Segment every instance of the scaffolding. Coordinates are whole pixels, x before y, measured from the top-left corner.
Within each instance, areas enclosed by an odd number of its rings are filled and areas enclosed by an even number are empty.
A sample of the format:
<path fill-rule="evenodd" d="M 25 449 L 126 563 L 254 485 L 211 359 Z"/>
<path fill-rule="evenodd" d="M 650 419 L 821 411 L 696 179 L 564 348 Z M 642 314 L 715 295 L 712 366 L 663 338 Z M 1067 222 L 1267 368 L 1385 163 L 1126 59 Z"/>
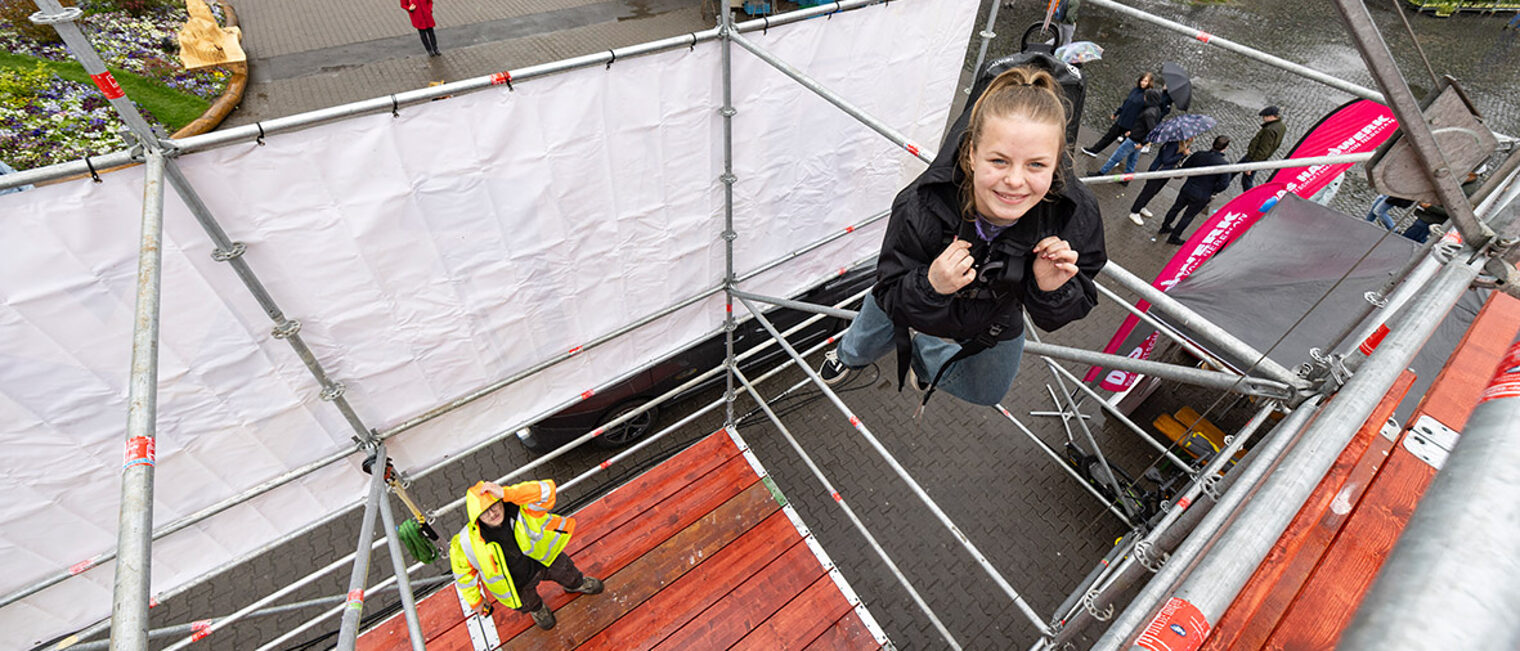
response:
<path fill-rule="evenodd" d="M 1289 370 L 1111 261 L 1102 276 L 1149 303 L 1167 322 L 1133 307 L 1111 288 L 1099 283 L 1099 290 L 1200 359 L 1253 359 L 1246 368 L 1214 371 L 1090 352 L 1041 342 L 1033 328 L 1024 352 L 1044 360 L 1062 396 L 1057 405 L 1069 434 L 1073 419 L 1097 454 L 1102 454 L 1069 383 L 1188 475 L 1188 484 L 1154 521 L 1142 522 L 1120 500 L 1104 497 L 1001 404 L 996 409 L 1132 530 L 1049 619 L 1038 614 L 841 398 L 805 362 L 833 339 L 799 352 L 786 337 L 827 316 L 852 319 L 848 303 L 823 307 L 744 290 L 746 280 L 784 264 L 791 255 L 740 276 L 735 269 L 733 44 L 760 59 L 923 162 L 935 156 L 751 40 L 745 33 L 876 5 L 879 0 L 849 0 L 739 24 L 726 12 L 717 27 L 686 35 L 182 139 L 159 138 L 119 91 L 106 95 L 131 132 L 134 146 L 124 151 L 0 177 L 0 189 L 65 178 L 99 167 L 143 162 L 146 169 L 118 548 L 0 598 L 1 608 L 113 559 L 117 571 L 111 619 L 78 632 L 69 643 L 101 633 L 109 623 L 112 649 L 146 649 L 151 635 L 187 635 L 167 649 L 181 649 L 245 617 L 340 600 L 336 606 L 261 648 L 273 648 L 341 613 L 339 649 L 353 648 L 365 596 L 397 586 L 414 649 L 423 647 L 409 575 L 424 565 L 405 566 L 395 535 L 373 538 L 377 513 L 390 533 L 396 522 L 385 489 L 386 440 L 554 366 L 583 350 L 570 350 L 380 432 L 367 426 L 300 336 L 300 322 L 287 318 L 242 255 L 247 247 L 229 238 L 174 161 L 182 154 L 256 140 L 350 117 L 387 112 L 439 98 L 715 40 L 722 54 L 723 232 L 725 266 L 723 283 L 585 344 L 590 349 L 719 293 L 725 295 L 725 362 L 495 481 L 508 483 L 721 373 L 726 377 L 725 395 L 562 485 L 564 490 L 606 470 L 721 405 L 729 428 L 735 427 L 734 404 L 741 390 L 751 396 L 951 648 L 960 644 L 772 408 L 757 386 L 796 364 L 808 377 L 780 396 L 812 383 L 969 553 L 1040 635 L 1036 648 L 1062 648 L 1096 620 L 1109 623 L 1096 649 L 1128 648 L 1166 598 L 1185 598 L 1216 622 L 1336 456 L 1464 290 L 1480 281 L 1516 294 L 1515 260 L 1520 259 L 1520 219 L 1512 218 L 1520 190 L 1513 158 L 1477 207 L 1461 191 L 1416 102 L 1360 1 L 1336 0 L 1335 5 L 1380 88 L 1377 92 L 1109 0 L 1088 0 L 1091 5 L 1151 23 L 1365 98 L 1388 102 L 1452 218 L 1455 231 L 1420 253 L 1374 319 L 1326 346 L 1330 361 L 1315 368 Z M 216 247 L 215 258 L 229 265 L 350 427 L 354 444 L 154 531 L 152 521 L 162 230 L 165 181 L 178 193 Z M 152 633 L 147 629 L 152 542 L 355 454 L 375 460 L 365 499 L 293 533 L 300 536 L 363 503 L 356 551 L 224 617 Z M 1440 504 L 1412 526 L 1349 634 L 1353 648 L 1378 648 L 1399 639 L 1450 639 L 1515 640 L 1520 631 L 1510 614 L 1520 607 L 1520 571 L 1474 581 L 1472 617 L 1407 619 L 1410 610 L 1431 615 L 1452 592 L 1425 590 L 1432 571 L 1471 572 L 1476 562 L 1436 562 L 1469 540 L 1503 540 L 1517 534 L 1514 518 L 1466 533 L 1442 518 L 1470 497 L 1512 513 L 1515 455 L 1498 437 L 1517 418 L 1512 397 L 1481 405 L 1456 456 L 1465 472 L 1442 472 L 1429 499 Z M 1259 398 L 1260 406 L 1222 451 L 1201 467 L 1182 460 L 1055 360 L 1098 365 Z M 82 13 L 52 0 L 39 0 L 35 22 L 53 25 L 90 75 L 111 77 L 74 21 Z M 1371 155 L 1350 155 L 1082 179 L 1093 183 L 1366 161 Z M 283 597 L 342 567 L 352 567 L 347 595 L 269 608 Z M 740 303 L 773 339 L 740 355 L 734 351 L 734 303 Z M 787 362 L 752 379 L 738 363 L 774 345 L 786 352 Z M 386 544 L 395 575 L 376 586 L 364 586 L 371 551 Z M 770 322 L 762 303 L 813 312 L 814 316 L 784 333 Z M 1373 353 L 1335 353 L 1340 342 L 1356 343 L 1385 322 L 1392 332 Z M 1226 467 L 1276 412 L 1288 414 L 1232 471 Z M 1149 574 L 1156 574 L 1116 618 L 1117 595 Z M 999 1 L 990 0 L 977 74 L 991 38 Z M 853 227 L 792 252 L 799 256 L 855 231 Z M 429 513 L 435 519 L 463 507 L 462 497 Z M 530 424 L 577 402 L 569 400 L 524 421 Z M 1332 366 L 1350 371 L 1349 380 L 1327 382 Z M 1124 489 L 1110 472 L 1103 480 L 1117 496 Z M 496 436 L 462 452 L 467 455 L 501 439 Z M 155 597 L 169 600 L 194 582 Z M 860 228 L 887 217 L 881 212 L 858 224 Z M 439 465 L 414 471 L 414 479 L 438 470 Z M 266 546 L 205 576 L 268 550 Z M 613 387 L 632 373 L 598 386 Z"/>

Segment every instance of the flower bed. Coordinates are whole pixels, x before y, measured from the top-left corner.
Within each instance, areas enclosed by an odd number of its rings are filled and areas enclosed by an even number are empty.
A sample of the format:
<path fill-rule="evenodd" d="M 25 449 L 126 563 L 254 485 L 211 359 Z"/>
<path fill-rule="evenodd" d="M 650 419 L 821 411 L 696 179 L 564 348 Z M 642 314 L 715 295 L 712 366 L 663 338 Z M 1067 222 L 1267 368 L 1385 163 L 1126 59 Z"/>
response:
<path fill-rule="evenodd" d="M 125 146 L 117 134 L 123 127 L 99 91 L 76 75 L 74 81 L 60 77 L 58 68 L 40 63 L 32 68 L 23 57 L 6 57 L 9 66 L 0 68 L 0 148 L 12 168 L 25 169 L 112 151 Z M 85 13 L 78 23 L 108 67 L 141 76 L 141 81 L 185 93 L 183 104 L 202 107 L 218 96 L 226 86 L 230 74 L 222 69 L 187 71 L 178 63 L 176 33 L 188 16 L 183 6 L 136 0 L 85 0 L 78 5 Z M 64 44 L 43 42 L 15 24 L 22 12 L 11 7 L 0 13 L 0 51 L 56 62 L 74 62 Z M 141 106 L 147 101 L 128 87 L 128 92 L 151 123 L 160 124 Z M 212 11 L 221 21 L 221 8 L 212 3 Z M 174 102 L 172 94 L 157 99 Z M 122 7 L 140 10 L 136 16 Z M 30 6 L 30 0 L 18 0 Z"/>

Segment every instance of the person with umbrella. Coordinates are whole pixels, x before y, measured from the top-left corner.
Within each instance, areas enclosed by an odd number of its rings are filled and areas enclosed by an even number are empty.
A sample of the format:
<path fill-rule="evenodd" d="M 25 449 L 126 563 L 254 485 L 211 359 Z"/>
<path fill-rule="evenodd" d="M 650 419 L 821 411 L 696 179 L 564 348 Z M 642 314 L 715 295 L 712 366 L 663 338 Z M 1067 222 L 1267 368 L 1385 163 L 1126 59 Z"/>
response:
<path fill-rule="evenodd" d="M 1145 104 L 1145 92 L 1155 84 L 1154 74 L 1148 71 L 1142 73 L 1124 101 L 1111 115 L 1111 126 L 1093 146 L 1081 148 L 1081 152 L 1087 156 L 1096 158 L 1108 145 L 1128 135 Z"/>
<path fill-rule="evenodd" d="M 1199 114 L 1185 114 L 1162 122 L 1150 134 L 1150 141 L 1164 143 L 1148 170 L 1152 172 L 1172 170 L 1192 153 L 1190 149 L 1193 138 L 1213 128 L 1216 122 L 1213 118 Z M 1146 207 L 1149 201 L 1169 182 L 1170 178 L 1149 179 L 1132 204 L 1128 217 L 1135 225 L 1144 225 L 1144 218 L 1154 216 Z"/>
<path fill-rule="evenodd" d="M 1167 235 L 1166 243 L 1180 246 L 1186 242 L 1181 237 L 1196 215 L 1205 208 L 1214 195 L 1228 188 L 1231 177 L 1227 172 L 1188 177 L 1181 188 L 1177 198 L 1166 214 L 1156 236 Z M 1191 154 L 1180 167 L 1185 169 L 1226 165 L 1227 161 L 1223 153 L 1230 142 L 1230 137 L 1221 135 L 1216 137 L 1210 150 Z M 1171 225 L 1180 211 L 1181 217 L 1175 228 Z"/>
<path fill-rule="evenodd" d="M 1260 129 L 1250 142 L 1245 155 L 1239 162 L 1244 163 L 1265 161 L 1273 155 L 1281 144 L 1285 130 L 1285 125 L 1280 118 L 1280 109 L 1275 105 L 1266 107 L 1259 112 L 1262 122 Z M 1255 171 L 1241 172 L 1242 190 L 1250 190 L 1254 185 Z"/>

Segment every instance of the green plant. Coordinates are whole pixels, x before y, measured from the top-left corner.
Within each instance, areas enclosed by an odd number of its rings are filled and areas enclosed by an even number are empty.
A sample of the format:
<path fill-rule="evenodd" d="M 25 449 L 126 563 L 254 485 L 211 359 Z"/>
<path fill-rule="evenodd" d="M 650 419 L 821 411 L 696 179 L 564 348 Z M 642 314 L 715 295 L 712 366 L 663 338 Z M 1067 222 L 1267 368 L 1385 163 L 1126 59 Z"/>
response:
<path fill-rule="evenodd" d="M 150 112 L 172 130 L 179 129 L 200 116 L 209 106 L 209 102 L 196 96 L 169 88 L 149 78 L 113 68 L 111 72 L 128 96 L 146 110 Z M 43 75 L 52 74 L 64 79 L 93 86 L 93 82 L 78 62 L 56 62 L 0 51 L 0 70 L 19 71 L 44 70 Z"/>
<path fill-rule="evenodd" d="M 161 8 L 178 6 L 179 3 L 169 0 L 108 0 L 116 7 L 133 15 L 140 16 L 145 14 L 155 9 Z"/>
<path fill-rule="evenodd" d="M 30 68 L 23 66 L 0 68 L 0 103 L 13 104 L 18 108 L 23 104 L 35 98 L 37 89 L 43 87 L 52 75 L 47 64 L 39 61 Z"/>

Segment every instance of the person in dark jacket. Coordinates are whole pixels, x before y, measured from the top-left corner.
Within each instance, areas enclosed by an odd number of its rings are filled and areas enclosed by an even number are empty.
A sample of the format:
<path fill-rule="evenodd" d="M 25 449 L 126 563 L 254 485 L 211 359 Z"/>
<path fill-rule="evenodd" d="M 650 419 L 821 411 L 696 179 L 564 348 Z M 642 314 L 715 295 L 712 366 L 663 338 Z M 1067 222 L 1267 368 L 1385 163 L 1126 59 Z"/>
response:
<path fill-rule="evenodd" d="M 1364 219 L 1369 222 L 1375 222 L 1391 232 L 1397 226 L 1395 221 L 1388 213 L 1395 208 L 1402 209 L 1408 208 L 1414 205 L 1414 200 L 1401 198 L 1383 194 L 1378 196 Z"/>
<path fill-rule="evenodd" d="M 1137 165 L 1141 147 L 1149 144 L 1149 132 L 1161 121 L 1163 98 L 1163 92 L 1155 87 L 1145 91 L 1144 98 L 1145 106 L 1137 118 L 1134 126 L 1126 136 L 1125 140 L 1099 170 L 1098 175 L 1106 174 L 1122 160 L 1125 162 L 1125 174 L 1133 173 Z"/>
<path fill-rule="evenodd" d="M 1185 243 L 1181 237 L 1196 215 L 1204 209 L 1214 195 L 1228 188 L 1230 180 L 1230 173 L 1217 173 L 1188 177 L 1180 189 L 1178 196 L 1166 214 L 1157 235 L 1169 235 L 1166 240 L 1167 244 L 1180 245 Z M 1226 165 L 1227 161 L 1223 153 L 1230 143 L 1228 136 L 1215 137 L 1211 150 L 1192 154 L 1181 165 L 1181 169 Z M 1180 211 L 1182 216 L 1174 229 L 1172 224 Z"/>
<path fill-rule="evenodd" d="M 1431 226 L 1446 223 L 1449 219 L 1449 214 L 1443 205 L 1421 202 L 1415 212 L 1416 219 L 1401 233 L 1404 237 L 1420 243 L 1426 242 L 1431 231 Z M 1475 172 L 1469 172 L 1461 187 L 1464 194 L 1471 197 L 1481 185 L 1479 175 Z"/>
<path fill-rule="evenodd" d="M 1093 146 L 1080 149 L 1083 154 L 1096 158 L 1103 149 L 1120 138 L 1127 136 L 1145 105 L 1145 91 L 1154 85 L 1154 74 L 1146 71 L 1139 78 L 1120 107 L 1111 114 L 1111 126 Z"/>
<path fill-rule="evenodd" d="M 1248 145 L 1246 154 L 1240 159 L 1240 163 L 1258 162 L 1267 160 L 1277 151 L 1283 139 L 1285 126 L 1280 117 L 1280 109 L 1276 106 L 1267 106 L 1258 113 L 1263 123 Z M 1255 171 L 1241 172 L 1242 190 L 1248 190 L 1254 187 Z"/>
<path fill-rule="evenodd" d="M 1191 153 L 1192 138 L 1182 141 L 1174 141 L 1165 143 L 1148 169 L 1150 172 L 1173 170 Z M 1147 203 L 1172 179 L 1168 178 L 1148 179 L 1132 204 L 1128 217 L 1136 225 L 1144 225 L 1144 218 L 1154 216 L 1146 207 Z"/>
<path fill-rule="evenodd" d="M 1064 153 L 1067 106 L 1057 82 L 1044 70 L 1017 67 L 1000 74 L 952 128 L 934 163 L 895 198 L 877 266 L 877 282 L 836 349 L 828 352 L 818 374 L 831 385 L 889 353 L 897 351 L 899 387 L 911 370 L 926 402 L 936 387 L 973 404 L 994 405 L 1003 399 L 1018 371 L 1024 339 L 1023 312 L 1041 329 L 1053 330 L 1087 315 L 1096 303 L 1095 275 L 1107 261 L 1099 206 L 1090 191 L 1077 180 Z"/>

